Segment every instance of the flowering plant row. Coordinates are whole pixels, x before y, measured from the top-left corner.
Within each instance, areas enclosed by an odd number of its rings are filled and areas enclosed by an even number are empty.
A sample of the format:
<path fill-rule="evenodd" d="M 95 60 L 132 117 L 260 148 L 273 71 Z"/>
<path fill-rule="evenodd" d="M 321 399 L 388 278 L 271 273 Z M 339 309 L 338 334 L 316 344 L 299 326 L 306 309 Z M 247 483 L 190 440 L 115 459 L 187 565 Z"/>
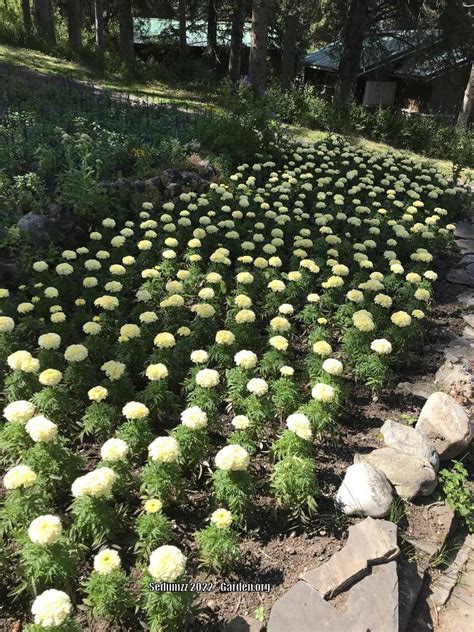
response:
<path fill-rule="evenodd" d="M 350 405 L 350 386 L 353 379 L 376 391 L 388 383 L 392 372 L 420 342 L 437 275 L 432 268 L 433 255 L 447 246 L 461 193 L 431 167 L 355 149 L 334 138 L 318 146 L 300 145 L 277 162 L 257 157 L 254 165 L 242 164 L 226 183 L 212 184 L 205 194 L 186 193 L 156 209 L 147 202 L 121 226 L 109 216 L 90 232 L 88 243 L 62 253 L 61 261 L 35 261 L 28 284 L 11 293 L 1 289 L 0 358 L 4 382 L 5 420 L 1 433 L 5 496 L 0 514 L 0 529 L 7 539 L 9 556 L 18 561 L 11 583 L 15 593 L 28 591 L 33 599 L 31 628 L 75 629 L 73 602 L 82 601 L 96 619 L 116 622 L 138 605 L 141 619 L 155 630 L 181 630 L 192 605 L 192 593 L 149 591 L 150 582 L 184 582 L 198 562 L 213 572 L 232 569 L 240 561 L 239 534 L 255 525 L 252 521 L 258 496 L 270 496 L 272 506 L 290 524 L 310 521 L 317 511 L 318 483 L 315 447 L 338 434 L 339 420 Z M 189 532 L 195 492 L 204 497 L 205 510 L 199 509 L 200 529 Z M 194 543 L 186 548 L 180 544 L 186 531 Z"/>

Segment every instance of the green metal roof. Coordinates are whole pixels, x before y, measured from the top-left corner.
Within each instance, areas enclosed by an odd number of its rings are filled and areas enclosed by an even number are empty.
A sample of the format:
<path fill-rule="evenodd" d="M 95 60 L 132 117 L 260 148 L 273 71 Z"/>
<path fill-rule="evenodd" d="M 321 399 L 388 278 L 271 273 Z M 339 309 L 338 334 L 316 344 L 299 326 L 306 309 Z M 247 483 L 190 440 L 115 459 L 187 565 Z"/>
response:
<path fill-rule="evenodd" d="M 178 37 L 179 27 L 179 20 L 156 18 L 134 18 L 134 43 L 141 44 L 153 42 L 163 37 Z M 187 24 L 187 44 L 191 47 L 205 47 L 207 42 L 207 21 L 200 20 Z M 219 46 L 230 46 L 231 38 L 231 22 L 218 22 L 217 29 L 217 41 Z M 249 47 L 251 34 L 251 25 L 247 22 L 244 26 L 243 45 Z"/>
<path fill-rule="evenodd" d="M 411 31 L 401 32 L 375 34 L 371 34 L 364 38 L 361 59 L 361 75 L 381 65 L 384 65 L 408 54 L 416 49 L 419 45 L 419 41 L 415 32 Z M 304 62 L 306 66 L 317 68 L 331 72 L 337 72 L 339 68 L 341 49 L 341 42 L 338 41 L 330 44 L 310 54 L 306 57 Z"/>
<path fill-rule="evenodd" d="M 415 58 L 404 60 L 400 68 L 396 69 L 392 74 L 401 77 L 429 80 L 451 69 L 465 65 L 469 63 L 467 56 L 460 50 L 443 50 L 436 52 L 431 52 L 428 58 L 420 60 Z"/>

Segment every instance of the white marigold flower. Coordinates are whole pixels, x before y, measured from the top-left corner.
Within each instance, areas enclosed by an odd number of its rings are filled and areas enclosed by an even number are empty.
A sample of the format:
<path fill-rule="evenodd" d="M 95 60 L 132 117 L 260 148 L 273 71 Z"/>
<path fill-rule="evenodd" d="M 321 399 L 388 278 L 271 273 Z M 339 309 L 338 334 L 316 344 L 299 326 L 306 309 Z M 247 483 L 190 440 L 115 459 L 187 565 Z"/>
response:
<path fill-rule="evenodd" d="M 431 296 L 429 291 L 423 288 L 418 288 L 413 296 L 417 299 L 426 302 L 430 300 Z"/>
<path fill-rule="evenodd" d="M 218 345 L 228 346 L 232 345 L 235 341 L 235 335 L 231 331 L 225 330 L 220 330 L 216 332 L 215 340 Z"/>
<path fill-rule="evenodd" d="M 147 417 L 149 414 L 149 408 L 142 403 L 134 401 L 130 401 L 122 409 L 122 414 L 128 419 L 141 419 Z"/>
<path fill-rule="evenodd" d="M 290 366 L 285 365 L 280 368 L 280 374 L 285 377 L 290 377 L 294 375 L 294 368 Z"/>
<path fill-rule="evenodd" d="M 374 298 L 374 303 L 375 303 L 386 309 L 391 307 L 392 303 L 393 302 L 391 297 L 387 295 L 383 294 L 377 294 Z"/>
<path fill-rule="evenodd" d="M 90 496 L 93 497 L 101 497 L 108 494 L 111 490 L 113 485 L 117 478 L 117 474 L 109 467 L 101 467 L 90 472 L 83 476 L 76 478 L 72 485 L 71 491 L 74 497 Z"/>
<path fill-rule="evenodd" d="M 28 535 L 31 541 L 34 543 L 42 545 L 48 545 L 56 542 L 61 537 L 62 531 L 62 526 L 60 518 L 58 516 L 50 515 L 42 515 L 32 521 L 29 526 L 28 531 Z"/>
<path fill-rule="evenodd" d="M 34 262 L 32 267 L 35 272 L 42 272 L 46 271 L 49 267 L 49 265 L 44 261 L 36 261 L 38 262 Z"/>
<path fill-rule="evenodd" d="M 62 378 L 62 374 L 59 370 L 55 369 L 46 369 L 40 373 L 38 377 L 40 383 L 45 386 L 55 386 L 59 384 Z"/>
<path fill-rule="evenodd" d="M 26 424 L 25 429 L 32 439 L 36 442 L 51 442 L 56 438 L 58 431 L 57 425 L 45 417 L 40 415 L 31 418 Z"/>
<path fill-rule="evenodd" d="M 101 450 L 101 456 L 103 460 L 113 463 L 121 460 L 125 458 L 129 452 L 129 447 L 127 443 L 123 440 L 119 438 L 110 438 L 102 445 Z"/>
<path fill-rule="evenodd" d="M 73 363 L 80 362 L 84 360 L 88 357 L 88 349 L 84 345 L 78 344 L 72 344 L 74 345 L 69 345 L 66 349 L 64 353 L 64 357 L 67 362 L 71 362 Z"/>
<path fill-rule="evenodd" d="M 73 273 L 74 269 L 73 266 L 67 263 L 61 263 L 57 265 L 55 269 L 57 274 L 61 276 L 67 276 Z"/>
<path fill-rule="evenodd" d="M 234 301 L 235 305 L 241 309 L 249 309 L 252 305 L 252 299 L 246 295 L 242 294 L 238 294 L 234 299 Z"/>
<path fill-rule="evenodd" d="M 287 318 L 281 316 L 277 316 L 270 320 L 270 328 L 278 332 L 283 333 L 289 331 L 291 327 L 290 323 Z"/>
<path fill-rule="evenodd" d="M 201 429 L 207 426 L 208 419 L 206 413 L 198 406 L 193 406 L 184 410 L 180 415 L 181 419 L 181 423 L 185 426 L 191 429 L 196 430 Z"/>
<path fill-rule="evenodd" d="M 15 326 L 15 322 L 14 321 L 11 317 L 5 316 L 0 316 L 0 333 L 8 333 L 14 330 Z"/>
<path fill-rule="evenodd" d="M 275 279 L 275 280 L 270 281 L 267 286 L 272 292 L 277 293 L 283 293 L 286 287 L 284 282 L 280 280 Z"/>
<path fill-rule="evenodd" d="M 322 368 L 328 373 L 332 375 L 338 376 L 343 373 L 343 364 L 339 360 L 335 359 L 328 359 L 323 362 Z"/>
<path fill-rule="evenodd" d="M 335 397 L 335 389 L 331 386 L 327 384 L 322 383 L 318 383 L 313 387 L 312 392 L 312 397 L 316 400 L 324 403 L 328 403 L 333 401 Z"/>
<path fill-rule="evenodd" d="M 151 553 L 149 563 L 148 569 L 152 577 L 159 582 L 171 582 L 175 581 L 182 576 L 185 571 L 187 558 L 183 554 L 177 547 L 170 545 L 165 545 L 156 549 Z"/>
<path fill-rule="evenodd" d="M 274 336 L 269 339 L 269 344 L 277 350 L 285 352 L 288 348 L 289 343 L 287 339 L 285 337 L 278 335 L 279 336 Z"/>
<path fill-rule="evenodd" d="M 243 310 L 239 310 L 235 316 L 235 322 L 239 324 L 251 323 L 255 322 L 256 318 L 255 312 L 253 310 L 247 309 L 241 309 Z"/>
<path fill-rule="evenodd" d="M 236 444 L 234 445 L 227 445 L 218 452 L 215 458 L 216 467 L 225 471 L 243 471 L 247 469 L 250 461 L 250 454 L 241 446 Z"/>
<path fill-rule="evenodd" d="M 107 398 L 108 394 L 108 390 L 104 387 L 100 386 L 98 386 L 91 388 L 88 392 L 88 398 L 92 401 L 98 402 L 102 401 Z"/>
<path fill-rule="evenodd" d="M 120 329 L 120 336 L 119 341 L 128 341 L 141 335 L 140 328 L 135 324 L 124 324 Z"/>
<path fill-rule="evenodd" d="M 191 361 L 195 364 L 202 364 L 208 361 L 209 357 L 208 353 L 204 350 L 196 350 L 191 353 L 190 357 Z"/>
<path fill-rule="evenodd" d="M 101 575 L 106 575 L 120 568 L 121 566 L 121 561 L 118 552 L 112 549 L 102 549 L 94 558 L 93 566 L 95 571 Z"/>
<path fill-rule="evenodd" d="M 257 396 L 262 396 L 267 393 L 269 388 L 268 383 L 264 379 L 260 378 L 253 378 L 247 383 L 246 387 L 249 392 Z"/>
<path fill-rule="evenodd" d="M 20 423 L 25 423 L 34 416 L 35 410 L 35 406 L 31 403 L 25 400 L 18 400 L 13 402 L 12 402 L 5 407 L 3 413 L 6 419 L 11 422 Z"/>
<path fill-rule="evenodd" d="M 221 529 L 230 527 L 233 520 L 231 512 L 223 508 L 217 508 L 212 514 L 210 520 L 211 523 Z"/>
<path fill-rule="evenodd" d="M 12 370 L 22 370 L 22 367 L 26 365 L 32 358 L 32 354 L 25 350 L 20 350 L 10 354 L 7 358 L 7 363 Z"/>
<path fill-rule="evenodd" d="M 110 380 L 115 381 L 120 379 L 123 375 L 126 367 L 124 363 L 119 362 L 111 360 L 102 365 L 101 369 L 106 375 Z"/>
<path fill-rule="evenodd" d="M 371 345 L 371 349 L 375 352 L 380 355 L 386 355 L 392 353 L 392 344 L 388 340 L 381 338 L 383 339 L 376 339 L 372 341 Z"/>
<path fill-rule="evenodd" d="M 298 436 L 303 439 L 308 440 L 312 437 L 312 431 L 310 422 L 306 415 L 299 413 L 295 413 L 288 416 L 286 423 L 289 430 L 293 432 Z"/>
<path fill-rule="evenodd" d="M 116 296 L 104 295 L 95 299 L 94 304 L 96 307 L 100 307 L 106 311 L 112 311 L 116 309 L 119 305 L 119 300 Z"/>
<path fill-rule="evenodd" d="M 168 375 L 168 370 L 166 366 L 162 363 L 153 364 L 148 366 L 145 372 L 146 377 L 151 381 L 155 381 L 165 379 Z"/>
<path fill-rule="evenodd" d="M 171 348 L 175 346 L 176 342 L 175 338 L 172 333 L 166 332 L 161 332 L 156 335 L 154 339 L 154 345 L 161 349 Z"/>
<path fill-rule="evenodd" d="M 31 610 L 35 624 L 45 628 L 59 626 L 69 617 L 72 611 L 72 604 L 68 595 L 62 591 L 54 589 L 49 589 L 40 594 L 33 602 Z"/>
<path fill-rule="evenodd" d="M 3 482 L 6 489 L 16 489 L 22 487 L 31 487 L 35 482 L 37 478 L 37 474 L 28 466 L 24 465 L 18 465 L 7 471 L 4 477 Z"/>
<path fill-rule="evenodd" d="M 359 330 L 365 332 L 371 331 L 375 328 L 375 324 L 372 317 L 371 313 L 366 310 L 359 310 L 353 314 L 352 319 L 355 327 Z"/>
<path fill-rule="evenodd" d="M 151 459 L 152 460 L 159 463 L 173 463 L 177 461 L 180 455 L 180 450 L 178 442 L 172 436 L 163 436 L 155 439 L 148 447 L 148 452 Z"/>
<path fill-rule="evenodd" d="M 411 323 L 411 316 L 404 311 L 398 311 L 391 314 L 391 319 L 392 323 L 401 328 L 408 327 Z"/>
<path fill-rule="evenodd" d="M 364 301 L 364 293 L 359 290 L 351 289 L 353 290 L 349 290 L 346 294 L 346 298 L 350 301 L 356 303 L 360 303 Z"/>
<path fill-rule="evenodd" d="M 215 387 L 219 384 L 220 380 L 219 374 L 216 370 L 210 369 L 202 369 L 197 373 L 195 378 L 196 384 L 204 388 L 211 388 Z"/>
<path fill-rule="evenodd" d="M 247 369 L 252 369 L 257 365 L 258 359 L 257 355 L 253 352 L 248 350 L 242 350 L 237 352 L 234 356 L 234 361 L 236 365 L 242 368 Z"/>
<path fill-rule="evenodd" d="M 327 342 L 322 340 L 314 343 L 312 348 L 313 352 L 322 357 L 326 357 L 328 356 L 332 353 L 332 349 L 331 345 Z"/>
<path fill-rule="evenodd" d="M 247 429 L 250 425 L 250 421 L 248 417 L 244 415 L 237 415 L 232 419 L 231 423 L 237 431 L 238 430 L 243 430 Z"/>

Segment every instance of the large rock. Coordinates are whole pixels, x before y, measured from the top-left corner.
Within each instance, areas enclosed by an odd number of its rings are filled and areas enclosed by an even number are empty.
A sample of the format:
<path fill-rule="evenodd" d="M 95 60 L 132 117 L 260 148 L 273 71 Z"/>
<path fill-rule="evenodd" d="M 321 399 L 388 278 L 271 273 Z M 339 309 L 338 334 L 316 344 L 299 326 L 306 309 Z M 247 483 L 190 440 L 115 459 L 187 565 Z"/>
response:
<path fill-rule="evenodd" d="M 426 434 L 432 441 L 442 461 L 454 458 L 466 450 L 472 439 L 472 432 L 469 418 L 463 407 L 447 394 L 440 392 L 436 392 L 429 397 L 420 413 L 416 428 Z"/>
<path fill-rule="evenodd" d="M 308 583 L 326 599 L 330 599 L 340 592 L 345 590 L 370 572 L 370 566 L 385 563 L 394 559 L 399 555 L 399 549 L 397 542 L 397 527 L 392 522 L 368 518 L 350 527 L 348 540 L 345 546 L 331 557 L 327 562 L 318 567 L 304 573 L 300 578 Z"/>
<path fill-rule="evenodd" d="M 428 460 L 405 453 L 392 447 L 384 447 L 375 450 L 369 454 L 365 455 L 355 455 L 355 461 L 368 463 L 384 473 L 387 478 L 394 486 L 397 492 L 400 497 L 408 500 L 418 496 L 428 496 L 433 492 L 437 484 L 437 480 L 435 471 Z"/>
<path fill-rule="evenodd" d="M 34 245 L 40 245 L 49 243 L 58 238 L 60 231 L 60 224 L 58 220 L 54 218 L 40 215 L 31 212 L 21 217 L 17 224 L 18 228 L 22 234 L 26 237 L 27 241 Z"/>
<path fill-rule="evenodd" d="M 428 461 L 432 466 L 437 473 L 439 466 L 439 457 L 432 442 L 426 435 L 415 428 L 401 424 L 391 420 L 386 420 L 381 429 L 385 445 L 396 449 L 406 454 L 412 455 Z"/>
<path fill-rule="evenodd" d="M 455 363 L 447 359 L 438 370 L 435 376 L 435 383 L 440 390 L 455 398 L 460 402 L 468 404 L 472 396 L 472 378 L 467 359 L 460 359 Z M 468 336 L 465 336 L 463 331 L 463 337 L 469 340 Z"/>
<path fill-rule="evenodd" d="M 346 609 L 352 619 L 362 625 L 364 630 L 370 630 L 370 632 L 399 632 L 399 591 L 396 561 L 392 561 L 387 564 L 374 568 L 371 574 L 351 588 L 348 594 Z"/>
<path fill-rule="evenodd" d="M 343 481 L 336 495 L 336 502 L 347 515 L 365 515 L 380 519 L 388 514 L 393 498 L 392 488 L 384 473 L 368 463 L 358 463 L 348 467 Z"/>

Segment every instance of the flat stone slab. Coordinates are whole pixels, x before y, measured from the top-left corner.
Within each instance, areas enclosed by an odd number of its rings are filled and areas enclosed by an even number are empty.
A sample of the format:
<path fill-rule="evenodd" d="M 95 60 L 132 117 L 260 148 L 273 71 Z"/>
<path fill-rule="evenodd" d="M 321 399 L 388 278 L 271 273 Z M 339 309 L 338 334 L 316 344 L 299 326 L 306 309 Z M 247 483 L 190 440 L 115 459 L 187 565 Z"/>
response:
<path fill-rule="evenodd" d="M 453 589 L 457 582 L 458 578 L 462 572 L 464 567 L 468 561 L 474 544 L 474 536 L 467 537 L 464 543 L 458 550 L 454 558 L 447 568 L 436 580 L 431 586 L 431 598 L 437 607 L 445 605 L 449 598 Z"/>
<path fill-rule="evenodd" d="M 474 254 L 474 239 L 456 239 L 456 243 L 460 250 L 465 254 Z"/>
<path fill-rule="evenodd" d="M 353 620 L 359 622 L 364 630 L 370 630 L 370 632 L 399 632 L 399 591 L 396 561 L 373 568 L 371 574 L 363 579 L 349 590 L 345 611 Z"/>
<path fill-rule="evenodd" d="M 465 568 L 462 573 L 461 580 L 455 585 L 450 598 L 445 608 L 441 610 L 439 621 L 439 630 L 446 632 L 472 632 L 474 616 L 474 552 L 471 551 L 470 557 Z"/>
<path fill-rule="evenodd" d="M 452 269 L 447 275 L 447 280 L 452 283 L 474 287 L 474 272 L 468 269 L 473 264 L 470 264 L 467 268 L 459 269 Z"/>
<path fill-rule="evenodd" d="M 461 221 L 456 223 L 454 233 L 455 237 L 463 239 L 474 239 L 474 225 L 470 222 Z"/>
<path fill-rule="evenodd" d="M 350 527 L 348 540 L 345 546 L 331 557 L 327 562 L 316 568 L 305 572 L 301 577 L 325 598 L 330 599 L 352 585 L 370 572 L 369 566 L 384 563 L 395 559 L 399 554 L 399 548 L 397 544 L 397 527 L 393 523 L 383 520 L 375 520 L 369 517 L 357 524 Z"/>
<path fill-rule="evenodd" d="M 320 594 L 304 581 L 299 581 L 282 596 L 273 606 L 267 628 L 267 632 L 317 632 L 352 632 L 363 628 L 354 628 L 352 619 L 329 604 Z"/>
<path fill-rule="evenodd" d="M 399 632 L 405 632 L 410 621 L 411 615 L 421 590 L 423 583 L 423 573 L 419 572 L 416 563 L 409 563 L 400 561 L 397 566 L 398 579 L 399 583 Z"/>
<path fill-rule="evenodd" d="M 467 324 L 469 326 L 473 328 L 474 328 L 474 314 L 465 314 L 461 317 L 463 317 L 463 319 Z"/>
<path fill-rule="evenodd" d="M 449 343 L 443 351 L 444 357 L 452 362 L 463 361 L 471 362 L 474 361 L 474 344 L 459 336 L 453 335 L 452 336 Z"/>
<path fill-rule="evenodd" d="M 426 400 L 432 393 L 436 391 L 435 385 L 431 382 L 417 381 L 419 382 L 402 382 L 397 385 L 397 390 L 406 395 L 412 395 L 421 399 Z"/>
<path fill-rule="evenodd" d="M 457 296 L 457 302 L 461 304 L 462 306 L 467 308 L 474 307 L 474 292 L 469 290 L 466 290 Z"/>

